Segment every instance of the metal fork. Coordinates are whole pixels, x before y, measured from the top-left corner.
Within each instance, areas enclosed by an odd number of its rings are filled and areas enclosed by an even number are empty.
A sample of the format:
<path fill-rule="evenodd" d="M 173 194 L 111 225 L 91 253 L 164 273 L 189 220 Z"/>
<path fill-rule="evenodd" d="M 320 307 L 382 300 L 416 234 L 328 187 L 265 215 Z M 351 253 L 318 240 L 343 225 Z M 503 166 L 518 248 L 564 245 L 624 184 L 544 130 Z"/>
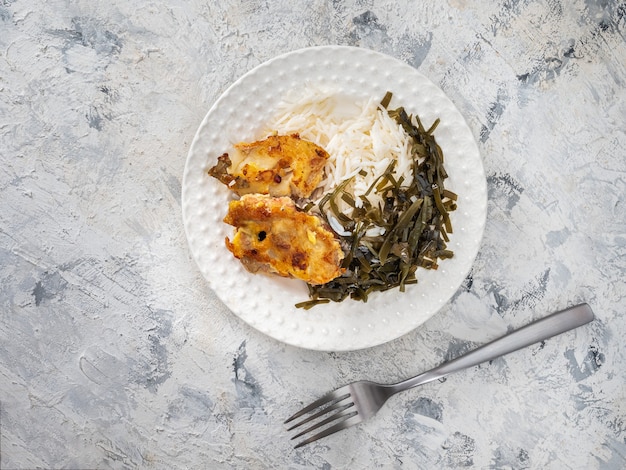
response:
<path fill-rule="evenodd" d="M 417 376 L 395 384 L 383 385 L 368 381 L 358 381 L 331 392 L 307 406 L 286 420 L 286 424 L 308 415 L 288 428 L 288 432 L 311 422 L 311 425 L 291 438 L 296 439 L 321 428 L 322 430 L 298 443 L 294 448 L 298 448 L 339 431 L 360 423 L 374 415 L 392 395 L 397 393 L 441 378 L 455 372 L 486 362 L 583 325 L 593 320 L 594 315 L 589 305 L 584 303 L 552 314 L 542 319 L 538 320 L 465 354 Z"/>

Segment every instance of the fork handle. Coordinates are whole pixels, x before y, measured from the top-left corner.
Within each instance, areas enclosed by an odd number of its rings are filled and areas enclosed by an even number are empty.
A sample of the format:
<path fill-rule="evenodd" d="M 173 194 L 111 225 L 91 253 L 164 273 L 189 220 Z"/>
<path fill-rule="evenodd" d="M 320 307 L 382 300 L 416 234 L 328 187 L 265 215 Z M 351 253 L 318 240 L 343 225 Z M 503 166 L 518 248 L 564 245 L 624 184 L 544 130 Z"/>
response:
<path fill-rule="evenodd" d="M 408 380 L 392 385 L 394 393 L 436 380 L 455 372 L 489 361 L 586 324 L 594 319 L 594 315 L 589 305 L 584 303 L 557 312 L 527 325 L 487 344 Z"/>

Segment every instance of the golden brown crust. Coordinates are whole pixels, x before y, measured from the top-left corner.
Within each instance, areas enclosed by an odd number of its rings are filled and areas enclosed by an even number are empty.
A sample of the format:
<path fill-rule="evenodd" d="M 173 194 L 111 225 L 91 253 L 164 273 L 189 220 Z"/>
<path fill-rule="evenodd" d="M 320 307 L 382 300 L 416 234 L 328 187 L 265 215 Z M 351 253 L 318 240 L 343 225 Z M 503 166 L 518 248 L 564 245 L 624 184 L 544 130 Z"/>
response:
<path fill-rule="evenodd" d="M 226 239 L 226 245 L 236 258 L 240 259 L 245 268 L 253 273 L 260 272 L 277 274 L 281 276 L 298 278 L 312 284 L 323 284 L 341 275 L 344 270 L 340 267 L 344 254 L 332 231 L 323 226 L 321 219 L 298 210 L 292 200 L 286 196 L 277 198 L 256 194 L 243 195 L 240 200 L 230 202 L 229 209 L 224 221 L 237 229 L 232 240 Z"/>
<path fill-rule="evenodd" d="M 278 197 L 282 196 L 309 197 L 322 180 L 324 166 L 329 156 L 325 150 L 311 142 L 301 139 L 297 133 L 290 135 L 274 135 L 259 141 L 247 143 L 243 142 L 235 145 L 237 159 L 233 154 L 232 163 L 227 153 L 218 159 L 218 164 L 209 170 L 209 174 L 217 178 L 239 195 L 254 193 L 267 194 Z"/>

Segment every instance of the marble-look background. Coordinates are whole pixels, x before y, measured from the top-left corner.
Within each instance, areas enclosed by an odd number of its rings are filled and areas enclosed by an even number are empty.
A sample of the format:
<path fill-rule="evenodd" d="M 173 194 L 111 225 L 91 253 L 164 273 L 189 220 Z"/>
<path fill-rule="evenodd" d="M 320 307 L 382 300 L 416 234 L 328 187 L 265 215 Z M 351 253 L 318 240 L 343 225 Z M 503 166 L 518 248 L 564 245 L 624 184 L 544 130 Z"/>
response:
<path fill-rule="evenodd" d="M 617 0 L 397 1 L 170 1 L 4 0 L 0 2 L 0 468 L 126 469 L 131 468 L 282 468 L 367 469 L 371 468 L 626 469 L 626 199 L 626 3 Z M 482 249 L 466 282 L 444 309 L 419 329 L 393 342 L 367 350 L 341 354 L 313 352 L 285 346 L 250 329 L 227 310 L 205 284 L 187 251 L 180 210 L 181 178 L 190 141 L 208 108 L 236 78 L 262 62 L 288 50 L 323 44 L 343 44 L 375 49 L 408 62 L 440 86 L 464 114 L 478 141 L 488 177 L 489 213 Z M 357 378 L 397 382 L 536 318 L 581 301 L 590 302 L 598 318 L 593 324 L 517 353 L 394 397 L 372 421 L 294 452 L 281 422 L 304 402 Z"/>

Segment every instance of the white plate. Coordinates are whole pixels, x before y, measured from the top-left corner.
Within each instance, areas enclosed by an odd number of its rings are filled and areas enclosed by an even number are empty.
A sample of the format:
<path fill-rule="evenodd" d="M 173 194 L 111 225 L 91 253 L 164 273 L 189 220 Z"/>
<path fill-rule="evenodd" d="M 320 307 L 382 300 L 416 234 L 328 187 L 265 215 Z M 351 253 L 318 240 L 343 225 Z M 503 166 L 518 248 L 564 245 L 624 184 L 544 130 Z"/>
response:
<path fill-rule="evenodd" d="M 436 313 L 455 293 L 469 271 L 478 251 L 485 224 L 487 203 L 485 175 L 476 142 L 462 115 L 440 89 L 412 67 L 394 58 L 367 49 L 339 46 L 323 46 L 297 50 L 277 57 L 255 68 L 240 78 L 215 102 L 198 129 L 187 157 L 182 190 L 182 207 L 184 224 L 192 255 L 204 277 L 223 302 L 241 319 L 260 331 L 280 341 L 304 348 L 328 351 L 356 350 L 385 343 L 411 331 Z M 459 195 L 458 209 L 450 215 L 454 230 L 448 246 L 455 252 L 454 258 L 442 261 L 438 270 L 417 269 L 418 284 L 409 286 L 404 294 L 396 289 L 371 295 L 367 303 L 351 300 L 320 305 L 308 311 L 295 308 L 293 304 L 308 299 L 307 287 L 301 281 L 248 273 L 226 248 L 224 242 L 225 236 L 232 236 L 233 228 L 222 222 L 231 196 L 226 187 L 206 174 L 219 155 L 230 150 L 235 142 L 254 140 L 275 111 L 277 105 L 288 92 L 305 86 L 336 89 L 337 93 L 361 101 L 373 97 L 383 97 L 388 90 L 393 92 L 394 103 L 405 107 L 409 113 L 418 114 L 427 127 L 438 117 L 442 120 L 434 134 L 443 150 L 449 175 L 445 186 Z"/>

